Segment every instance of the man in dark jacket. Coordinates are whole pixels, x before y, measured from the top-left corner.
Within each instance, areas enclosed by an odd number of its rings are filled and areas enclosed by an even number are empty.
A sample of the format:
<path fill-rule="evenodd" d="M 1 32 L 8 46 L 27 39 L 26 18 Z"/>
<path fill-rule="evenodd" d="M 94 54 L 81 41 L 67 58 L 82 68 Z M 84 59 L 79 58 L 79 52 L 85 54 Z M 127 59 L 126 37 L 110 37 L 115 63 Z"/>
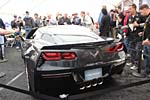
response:
<path fill-rule="evenodd" d="M 58 25 L 70 25 L 71 24 L 71 20 L 68 18 L 68 14 L 65 13 L 63 17 L 61 17 L 58 21 Z"/>
<path fill-rule="evenodd" d="M 33 18 L 29 16 L 29 12 L 27 11 L 26 10 L 26 15 L 23 19 L 25 23 L 24 28 L 25 28 L 26 36 L 24 37 L 28 37 L 27 36 L 30 32 L 32 29 L 33 28 L 35 27 Z"/>
<path fill-rule="evenodd" d="M 0 33 L 0 62 L 4 62 L 8 60 L 6 59 L 4 59 L 4 40 L 5 42 L 4 38 L 5 40 L 4 34 Z M 0 17 L 0 27 L 1 29 L 5 29 L 5 25 L 2 19 Z"/>
<path fill-rule="evenodd" d="M 72 24 L 76 25 L 80 25 L 81 24 L 81 20 L 78 16 L 78 13 L 76 13 L 72 14 L 73 17 Z"/>
<path fill-rule="evenodd" d="M 102 17 L 100 27 L 100 36 L 104 36 L 109 37 L 110 27 L 111 18 L 110 17 L 107 13 L 107 11 L 104 7 L 102 10 L 103 17 L 102 15 Z"/>
<path fill-rule="evenodd" d="M 144 29 L 139 26 L 133 26 L 131 29 L 131 26 L 128 30 L 127 34 L 129 41 L 130 48 L 129 51 L 130 56 L 131 54 L 131 58 L 130 60 L 132 64 L 129 66 L 131 66 L 130 69 L 135 70 L 140 69 L 139 66 L 141 57 L 139 56 L 141 56 L 141 52 L 137 51 L 134 50 L 141 50 L 142 46 L 141 41 L 142 43 L 142 37 L 138 34 L 143 31 L 143 30 Z M 138 24 L 143 23 L 143 18 L 139 13 L 138 14 L 136 10 L 136 6 L 137 5 L 133 4 L 129 6 L 129 11 L 131 14 L 128 19 L 128 24 L 129 26 L 134 24 L 136 23 Z"/>
<path fill-rule="evenodd" d="M 142 16 L 146 16 L 147 18 L 145 22 L 144 29 L 144 40 L 142 41 L 142 45 L 144 45 L 144 60 L 145 74 L 147 77 L 150 77 L 150 9 L 148 5 L 146 4 L 144 4 L 140 6 L 140 12 Z M 140 26 L 138 23 L 136 26 Z"/>
<path fill-rule="evenodd" d="M 12 29 L 16 29 L 17 27 L 17 22 L 16 24 L 17 20 L 17 16 L 15 15 L 14 14 L 14 18 L 11 22 L 11 27 Z"/>
<path fill-rule="evenodd" d="M 5 25 L 2 19 L 0 17 L 0 28 L 5 29 Z"/>

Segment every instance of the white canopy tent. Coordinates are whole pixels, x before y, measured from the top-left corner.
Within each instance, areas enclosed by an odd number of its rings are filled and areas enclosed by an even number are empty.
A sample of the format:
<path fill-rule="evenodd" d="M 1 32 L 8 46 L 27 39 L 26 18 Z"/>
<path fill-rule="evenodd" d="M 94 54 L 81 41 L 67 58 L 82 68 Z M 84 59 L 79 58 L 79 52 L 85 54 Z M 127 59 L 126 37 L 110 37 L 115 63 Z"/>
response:
<path fill-rule="evenodd" d="M 115 8 L 115 6 L 116 6 L 122 2 L 133 2 L 137 4 L 137 5 L 142 2 L 143 3 L 150 3 L 150 0 L 0 0 L 0 17 L 4 19 L 2 20 L 9 20 L 13 18 L 11 17 L 15 14 L 19 16 L 23 16 L 25 12 L 25 11 L 29 11 L 31 16 L 33 16 L 34 13 L 38 13 L 38 14 L 43 16 L 43 15 L 47 16 L 48 12 L 49 13 L 53 15 L 54 15 L 58 12 L 63 13 L 61 14 L 66 13 L 70 14 L 78 12 L 76 13 L 78 13 L 83 10 L 83 11 L 90 12 L 90 14 L 96 21 L 102 6 L 102 5 L 106 5 L 108 10 Z"/>
<path fill-rule="evenodd" d="M 50 14 L 54 15 L 58 12 L 71 14 L 76 12 L 78 13 L 83 10 L 83 11 L 90 12 L 91 16 L 94 17 L 95 20 L 99 14 L 100 10 L 102 6 L 102 5 L 106 5 L 108 9 L 111 9 L 122 1 L 123 0 L 0 0 L 1 1 L 0 8 L 0 13 L 3 20 L 9 20 L 14 18 L 12 16 L 15 14 L 19 16 L 23 16 L 25 12 L 25 11 L 29 11 L 31 16 L 33 16 L 34 13 L 38 13 L 39 15 L 43 15 L 47 16 L 48 13 L 52 13 Z"/>

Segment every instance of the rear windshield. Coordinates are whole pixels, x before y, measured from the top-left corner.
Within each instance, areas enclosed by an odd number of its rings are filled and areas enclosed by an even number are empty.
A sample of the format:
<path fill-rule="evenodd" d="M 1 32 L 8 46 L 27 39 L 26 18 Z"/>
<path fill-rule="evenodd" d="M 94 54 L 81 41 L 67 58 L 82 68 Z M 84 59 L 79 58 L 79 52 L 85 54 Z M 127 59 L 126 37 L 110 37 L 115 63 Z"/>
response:
<path fill-rule="evenodd" d="M 59 34 L 55 34 L 55 36 L 59 39 L 64 42 L 78 42 L 91 41 L 95 41 L 99 38 L 93 36 L 92 38 L 92 36 L 82 35 L 69 35 Z"/>

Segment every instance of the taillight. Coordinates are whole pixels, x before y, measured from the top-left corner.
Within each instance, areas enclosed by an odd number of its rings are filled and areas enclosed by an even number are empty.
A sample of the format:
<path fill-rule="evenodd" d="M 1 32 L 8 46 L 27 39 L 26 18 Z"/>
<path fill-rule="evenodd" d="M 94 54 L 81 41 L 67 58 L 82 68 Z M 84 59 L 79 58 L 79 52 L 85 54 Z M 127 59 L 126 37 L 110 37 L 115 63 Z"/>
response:
<path fill-rule="evenodd" d="M 76 57 L 75 53 L 62 53 L 63 58 L 67 60 L 71 60 L 76 58 Z"/>
<path fill-rule="evenodd" d="M 76 58 L 76 54 L 73 52 L 66 52 L 68 53 L 64 52 L 60 53 L 61 52 L 46 52 L 42 53 L 42 58 L 43 56 L 44 60 L 52 61 L 56 61 L 64 59 L 67 60 L 72 60 Z"/>
<path fill-rule="evenodd" d="M 61 53 L 53 52 L 44 52 L 46 53 L 42 53 L 42 57 L 46 60 L 60 60 L 61 58 Z"/>
<path fill-rule="evenodd" d="M 118 43 L 115 45 L 111 46 L 108 48 L 108 52 L 111 53 L 122 51 L 124 48 L 124 47 L 123 43 Z"/>

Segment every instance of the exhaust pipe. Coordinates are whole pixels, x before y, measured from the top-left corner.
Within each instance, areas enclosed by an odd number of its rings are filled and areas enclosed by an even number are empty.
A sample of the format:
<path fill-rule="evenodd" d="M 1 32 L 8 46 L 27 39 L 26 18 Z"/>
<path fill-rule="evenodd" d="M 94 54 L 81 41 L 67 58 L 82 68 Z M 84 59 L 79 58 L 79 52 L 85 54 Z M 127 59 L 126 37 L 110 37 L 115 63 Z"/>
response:
<path fill-rule="evenodd" d="M 87 87 L 86 85 L 86 88 L 90 88 L 91 86 L 92 85 L 88 85 Z"/>
<path fill-rule="evenodd" d="M 94 83 L 83 86 L 80 87 L 80 90 L 83 90 L 87 88 L 87 89 L 93 87 L 97 86 L 98 85 L 102 85 L 103 84 L 103 80 L 100 80 Z"/>
<path fill-rule="evenodd" d="M 98 83 L 98 85 L 102 85 L 103 83 L 103 81 L 102 81 Z"/>
<path fill-rule="evenodd" d="M 69 95 L 70 94 L 62 94 L 58 96 L 62 99 L 63 99 L 67 98 Z"/>
<path fill-rule="evenodd" d="M 91 85 L 94 87 L 98 85 L 96 82 L 95 84 Z"/>
<path fill-rule="evenodd" d="M 85 86 L 84 86 L 80 88 L 80 90 L 84 90 L 85 88 Z"/>

